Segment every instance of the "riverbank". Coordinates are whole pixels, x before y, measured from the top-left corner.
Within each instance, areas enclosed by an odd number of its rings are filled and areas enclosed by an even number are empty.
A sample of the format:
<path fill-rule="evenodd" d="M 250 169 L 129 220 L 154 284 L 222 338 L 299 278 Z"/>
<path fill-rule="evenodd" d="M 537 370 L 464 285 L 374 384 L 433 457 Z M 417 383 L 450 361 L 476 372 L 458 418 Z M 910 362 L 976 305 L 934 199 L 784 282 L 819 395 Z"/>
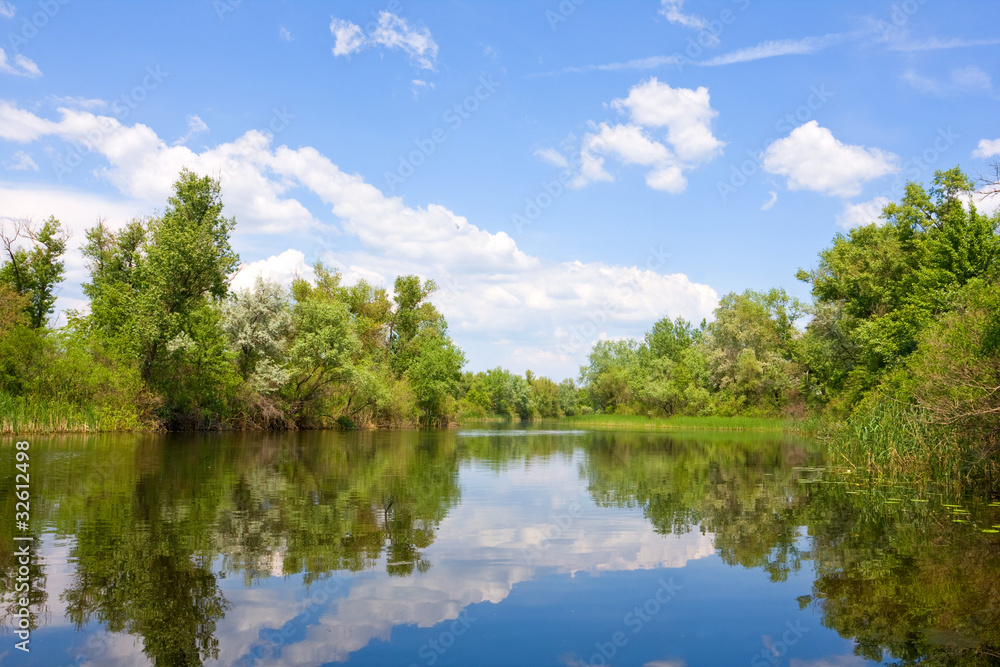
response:
<path fill-rule="evenodd" d="M 692 416 L 652 417 L 645 416 L 593 414 L 561 418 L 559 422 L 583 428 L 634 430 L 723 431 L 752 432 L 792 432 L 807 435 L 815 435 L 820 425 L 819 419 L 795 420 L 779 418 L 754 417 Z"/>
<path fill-rule="evenodd" d="M 757 417 L 686 416 L 656 417 L 621 415 L 592 414 L 555 418 L 559 424 L 584 429 L 764 432 L 780 433 L 789 432 L 814 436 L 822 423 L 817 419 L 803 420 Z M 10 436 L 31 433 L 149 432 L 166 430 L 154 425 L 144 425 L 128 420 L 115 420 L 94 411 L 67 410 L 65 405 L 32 405 L 16 400 L 6 402 L 0 401 L 0 435 Z M 458 427 L 474 425 L 511 423 L 511 418 L 497 416 L 459 419 Z M 220 428 L 215 430 L 249 430 Z"/>

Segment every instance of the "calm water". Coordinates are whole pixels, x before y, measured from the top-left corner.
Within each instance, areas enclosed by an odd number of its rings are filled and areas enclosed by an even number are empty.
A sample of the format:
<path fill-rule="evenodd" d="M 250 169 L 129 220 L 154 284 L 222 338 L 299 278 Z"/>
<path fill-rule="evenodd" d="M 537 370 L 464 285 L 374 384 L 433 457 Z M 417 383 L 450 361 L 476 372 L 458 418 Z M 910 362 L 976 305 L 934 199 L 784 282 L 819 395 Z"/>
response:
<path fill-rule="evenodd" d="M 720 665 L 839 667 L 873 664 L 988 665 L 1000 660 L 1000 533 L 983 531 L 1000 524 L 997 500 L 978 495 L 958 499 L 905 488 L 867 488 L 823 469 L 820 450 L 811 442 L 783 436 L 718 436 L 545 430 L 540 428 L 438 432 L 309 433 L 30 438 L 33 629 L 29 655 L 14 649 L 12 589 L 15 585 L 14 452 L 8 441 L 0 451 L 2 610 L 1 662 L 16 665 L 321 665 L 642 665 L 649 667 Z"/>

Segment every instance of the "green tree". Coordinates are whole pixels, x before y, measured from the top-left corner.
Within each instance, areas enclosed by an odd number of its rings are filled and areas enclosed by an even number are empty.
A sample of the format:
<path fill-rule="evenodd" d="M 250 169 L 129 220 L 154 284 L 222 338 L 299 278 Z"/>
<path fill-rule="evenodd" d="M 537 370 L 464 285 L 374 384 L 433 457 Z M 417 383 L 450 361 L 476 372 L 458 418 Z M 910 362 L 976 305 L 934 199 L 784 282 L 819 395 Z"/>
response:
<path fill-rule="evenodd" d="M 455 395 L 460 377 L 461 369 L 465 362 L 464 354 L 447 337 L 433 334 L 417 338 L 417 353 L 406 374 L 416 395 L 417 403 L 423 414 L 422 420 L 426 425 L 447 423 L 449 404 Z"/>
<path fill-rule="evenodd" d="M 882 213 L 884 225 L 869 224 L 836 237 L 832 246 L 821 253 L 819 266 L 810 272 L 800 270 L 797 277 L 810 283 L 817 305 L 833 305 L 844 313 L 851 346 L 830 340 L 843 351 L 848 347 L 855 358 L 841 361 L 853 367 L 854 382 L 860 392 L 874 385 L 883 372 L 916 350 L 918 336 L 936 317 L 950 309 L 954 293 L 973 278 L 995 278 L 1000 267 L 1000 239 L 996 233 L 1000 217 L 982 215 L 967 199 L 975 184 L 957 168 L 936 172 L 929 190 L 911 181 L 899 203 L 888 203 Z M 844 338 L 844 327 L 833 327 L 821 320 L 813 330 L 820 337 Z"/>
<path fill-rule="evenodd" d="M 56 217 L 50 216 L 38 230 L 28 222 L 14 221 L 12 231 L 0 227 L 0 243 L 6 256 L 0 268 L 0 284 L 6 284 L 18 294 L 27 297 L 25 308 L 30 326 L 36 330 L 44 327 L 49 316 L 53 313 L 56 299 L 55 288 L 63 279 L 64 263 L 61 258 L 67 248 L 67 236 Z M 31 248 L 18 247 L 18 240 L 24 240 Z"/>
<path fill-rule="evenodd" d="M 715 319 L 708 327 L 706 342 L 706 360 L 714 388 L 721 393 L 720 409 L 728 413 L 751 409 L 770 411 L 781 408 L 787 403 L 798 384 L 798 368 L 794 361 L 798 335 L 793 323 L 804 311 L 800 303 L 780 289 L 773 289 L 766 292 L 748 290 L 741 294 L 731 293 L 723 297 L 715 311 Z"/>

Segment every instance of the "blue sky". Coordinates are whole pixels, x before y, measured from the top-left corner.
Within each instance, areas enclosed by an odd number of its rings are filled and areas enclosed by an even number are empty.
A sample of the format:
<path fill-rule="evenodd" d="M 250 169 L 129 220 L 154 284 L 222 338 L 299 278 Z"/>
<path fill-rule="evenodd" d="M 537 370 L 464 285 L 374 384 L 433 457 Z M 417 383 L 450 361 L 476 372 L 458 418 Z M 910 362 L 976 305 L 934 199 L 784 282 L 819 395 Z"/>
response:
<path fill-rule="evenodd" d="M 701 321 L 724 293 L 777 286 L 805 299 L 809 288 L 793 279 L 796 268 L 811 266 L 836 233 L 874 219 L 883 202 L 898 198 L 906 180 L 928 181 L 936 170 L 960 165 L 975 176 L 1000 155 L 999 8 L 994 2 L 908 0 L 897 2 L 638 1 L 464 2 L 259 2 L 232 0 L 130 3 L 2 0 L 0 18 L 0 219 L 58 217 L 73 232 L 59 308 L 81 308 L 86 269 L 77 249 L 99 216 L 116 226 L 162 208 L 181 167 L 221 177 L 227 213 L 238 218 L 233 243 L 246 264 L 233 286 L 249 286 L 258 273 L 286 283 L 318 259 L 340 268 L 349 282 L 364 278 L 390 287 L 396 274 L 417 273 L 441 286 L 434 298 L 474 371 L 500 365 L 562 377 L 574 376 L 594 339 L 640 335 L 663 315 Z"/>

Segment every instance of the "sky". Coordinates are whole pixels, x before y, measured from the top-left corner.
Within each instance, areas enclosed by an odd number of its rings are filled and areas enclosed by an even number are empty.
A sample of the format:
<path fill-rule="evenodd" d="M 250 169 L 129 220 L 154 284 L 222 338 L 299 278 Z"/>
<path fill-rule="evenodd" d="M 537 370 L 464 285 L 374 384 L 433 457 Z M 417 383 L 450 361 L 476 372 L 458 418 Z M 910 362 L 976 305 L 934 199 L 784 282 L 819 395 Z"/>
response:
<path fill-rule="evenodd" d="M 466 351 L 468 370 L 530 370 L 558 379 L 576 376 L 594 340 L 641 335 L 663 316 L 701 322 L 726 293 L 779 288 L 808 300 L 809 286 L 794 279 L 798 268 L 811 268 L 836 234 L 877 220 L 881 206 L 902 196 L 907 180 L 928 184 L 936 170 L 959 166 L 975 178 L 1000 157 L 1000 5 L 987 1 L 560 0 L 485 2 L 337 2 L 0 0 L 0 224 L 56 216 L 72 233 L 57 308 L 85 310 L 84 231 L 101 219 L 113 227 L 162 211 L 182 167 L 220 179 L 226 214 L 237 218 L 231 242 L 245 264 L 233 279 L 233 289 L 251 288 L 258 275 L 287 284 L 296 276 L 310 278 L 315 261 L 339 268 L 348 284 L 363 279 L 390 288 L 397 275 L 416 274 L 439 285 L 432 300 L 448 319 L 450 336 Z M 996 198 L 979 202 L 980 209 L 996 210 Z"/>

